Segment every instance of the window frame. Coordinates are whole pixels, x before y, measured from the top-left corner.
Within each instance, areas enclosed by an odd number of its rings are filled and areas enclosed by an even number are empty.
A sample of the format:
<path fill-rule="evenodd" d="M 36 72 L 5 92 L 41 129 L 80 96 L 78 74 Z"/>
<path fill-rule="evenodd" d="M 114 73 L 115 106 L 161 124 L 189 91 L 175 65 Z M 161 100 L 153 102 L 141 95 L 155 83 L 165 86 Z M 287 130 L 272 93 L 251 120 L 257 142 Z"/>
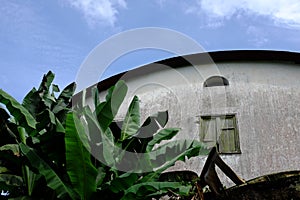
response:
<path fill-rule="evenodd" d="M 222 114 L 218 115 L 210 115 L 200 116 L 200 141 L 206 144 L 210 147 L 217 145 L 217 148 L 220 154 L 239 154 L 241 153 L 240 144 L 239 132 L 237 118 L 236 119 L 236 114 Z M 229 148 L 232 148 L 229 150 L 225 150 L 225 148 L 221 146 L 220 141 L 221 141 L 222 131 L 232 131 L 233 129 L 233 134 L 232 136 L 234 141 Z M 233 125 L 224 127 L 224 123 L 220 121 L 226 122 L 226 119 L 233 119 L 232 124 Z M 207 131 L 210 128 L 215 131 L 211 133 Z M 210 122 L 209 126 L 207 126 L 206 121 Z M 208 137 L 207 138 L 208 135 L 206 134 L 212 134 Z M 214 137 L 213 139 L 211 138 Z"/>
<path fill-rule="evenodd" d="M 225 77 L 217 75 L 213 76 L 212 76 L 208 78 L 203 82 L 203 86 L 204 88 L 211 87 L 225 86 L 229 86 L 229 81 Z"/>

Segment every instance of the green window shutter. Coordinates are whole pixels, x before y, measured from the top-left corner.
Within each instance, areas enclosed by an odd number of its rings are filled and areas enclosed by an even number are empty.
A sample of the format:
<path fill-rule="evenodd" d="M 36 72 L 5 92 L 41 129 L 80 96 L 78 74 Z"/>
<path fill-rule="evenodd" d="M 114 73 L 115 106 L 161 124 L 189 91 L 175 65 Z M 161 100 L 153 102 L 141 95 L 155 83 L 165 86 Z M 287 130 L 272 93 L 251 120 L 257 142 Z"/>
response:
<path fill-rule="evenodd" d="M 203 118 L 201 122 L 201 131 L 202 129 L 201 137 L 201 141 L 205 143 L 208 147 L 212 147 L 216 144 L 217 138 L 216 130 L 217 130 L 216 118 Z"/>
<path fill-rule="evenodd" d="M 239 139 L 237 130 L 237 126 L 235 118 L 235 116 L 231 115 L 229 116 L 221 117 L 221 129 L 219 139 L 219 152 L 222 153 L 240 153 L 239 143 Z"/>
<path fill-rule="evenodd" d="M 239 138 L 237 126 L 235 115 L 221 115 L 219 116 L 209 116 L 201 117 L 201 125 L 200 140 L 205 143 L 208 147 L 212 147 L 216 145 L 217 141 L 218 143 L 218 151 L 221 153 L 241 153 L 240 148 L 239 142 Z"/>
<path fill-rule="evenodd" d="M 235 133 L 234 129 L 230 129 L 226 130 L 222 130 L 219 139 L 219 152 L 222 153 L 232 153 L 236 152 L 235 141 Z"/>

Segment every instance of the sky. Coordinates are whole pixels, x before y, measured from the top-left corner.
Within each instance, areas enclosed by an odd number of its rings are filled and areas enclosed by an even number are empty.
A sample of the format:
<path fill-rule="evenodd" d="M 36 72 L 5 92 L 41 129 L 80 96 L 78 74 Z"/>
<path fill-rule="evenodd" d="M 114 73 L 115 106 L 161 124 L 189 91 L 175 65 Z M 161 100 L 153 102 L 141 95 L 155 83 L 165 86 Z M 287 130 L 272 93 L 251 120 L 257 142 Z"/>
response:
<path fill-rule="evenodd" d="M 20 101 L 34 87 L 38 87 L 43 75 L 50 70 L 56 74 L 55 83 L 59 85 L 61 89 L 75 80 L 81 65 L 94 48 L 114 35 L 131 29 L 149 27 L 156 27 L 165 28 L 177 31 L 197 41 L 205 51 L 235 50 L 242 49 L 257 49 L 280 50 L 300 52 L 300 0 L 294 0 L 45 0 L 41 1 L 29 0 L 0 0 L 0 88 L 7 92 Z M 152 62 L 173 56 L 169 53 L 157 50 L 146 49 L 123 56 L 112 64 L 107 75 L 108 76 Z M 144 39 L 151 41 L 151 37 Z"/>

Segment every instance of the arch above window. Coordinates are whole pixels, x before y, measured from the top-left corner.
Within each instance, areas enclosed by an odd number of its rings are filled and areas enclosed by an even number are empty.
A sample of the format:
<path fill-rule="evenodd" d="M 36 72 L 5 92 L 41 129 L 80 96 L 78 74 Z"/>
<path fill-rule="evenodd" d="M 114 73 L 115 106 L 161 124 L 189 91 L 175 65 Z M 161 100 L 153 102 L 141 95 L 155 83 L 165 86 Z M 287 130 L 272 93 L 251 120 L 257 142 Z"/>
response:
<path fill-rule="evenodd" d="M 229 81 L 225 78 L 221 76 L 211 76 L 213 77 L 209 77 L 208 80 L 207 78 L 203 85 L 203 87 L 207 87 L 222 86 L 227 86 L 229 85 Z"/>

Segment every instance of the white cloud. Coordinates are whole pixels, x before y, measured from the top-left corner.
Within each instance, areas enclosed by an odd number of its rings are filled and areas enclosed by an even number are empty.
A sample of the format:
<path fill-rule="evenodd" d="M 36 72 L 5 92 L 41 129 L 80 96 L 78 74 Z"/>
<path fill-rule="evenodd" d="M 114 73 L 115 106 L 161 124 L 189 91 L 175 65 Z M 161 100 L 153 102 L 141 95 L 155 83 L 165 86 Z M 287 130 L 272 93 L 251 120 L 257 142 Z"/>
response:
<path fill-rule="evenodd" d="M 197 0 L 197 4 L 200 9 L 192 9 L 194 13 L 205 12 L 209 17 L 214 18 L 229 19 L 235 16 L 239 16 L 241 13 L 246 14 L 251 14 L 268 17 L 274 21 L 274 23 L 284 25 L 295 27 L 300 27 L 300 0 L 212 0 Z"/>
<path fill-rule="evenodd" d="M 121 8 L 126 8 L 127 5 L 125 0 L 65 0 L 72 6 L 81 12 L 82 12 L 87 22 L 90 26 L 94 26 L 96 24 L 108 24 L 112 26 L 114 26 L 114 25 L 117 20 L 118 9 Z"/>
<path fill-rule="evenodd" d="M 266 30 L 253 26 L 249 26 L 247 29 L 246 33 L 250 36 L 250 39 L 248 39 L 248 43 L 249 41 L 253 46 L 257 47 L 261 47 L 265 45 L 265 44 L 269 42 L 269 38 L 268 40 Z"/>

